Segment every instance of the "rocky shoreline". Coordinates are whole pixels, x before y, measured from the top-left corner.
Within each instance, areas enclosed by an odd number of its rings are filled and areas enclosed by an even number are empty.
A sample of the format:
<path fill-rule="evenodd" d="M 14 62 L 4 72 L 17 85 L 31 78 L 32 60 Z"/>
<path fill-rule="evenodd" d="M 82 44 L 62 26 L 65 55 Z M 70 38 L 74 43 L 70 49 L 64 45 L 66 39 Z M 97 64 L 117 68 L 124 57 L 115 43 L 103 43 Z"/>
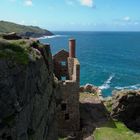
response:
<path fill-rule="evenodd" d="M 101 90 L 97 87 L 91 84 L 87 84 L 85 85 L 80 87 L 79 91 L 81 92 L 79 93 L 86 94 L 97 95 L 100 101 L 104 103 L 108 109 L 110 113 L 110 116 L 114 119 L 122 122 L 130 129 L 136 132 L 140 132 L 140 97 L 140 90 L 127 90 L 115 91 L 113 95 L 109 97 L 104 98 L 102 95 L 102 94 Z"/>
<path fill-rule="evenodd" d="M 58 82 L 54 76 L 53 69 L 53 62 L 51 53 L 49 45 L 45 45 L 41 44 L 37 40 L 33 39 L 25 39 L 13 33 L 14 34 L 8 34 L 0 37 L 0 93 L 0 139 L 15 140 L 58 140 L 58 134 L 57 117 L 58 105 L 63 109 L 67 108 L 64 103 L 63 106 L 60 106 L 59 90 L 60 88 Z M 80 95 L 80 101 L 79 98 L 79 94 L 77 97 L 77 101 L 80 106 L 80 130 L 78 138 L 68 136 L 67 140 L 94 140 L 94 134 L 95 130 L 107 123 L 111 120 L 115 120 L 123 122 L 126 126 L 136 132 L 140 132 L 140 91 L 134 91 L 130 90 L 118 91 L 111 97 L 107 98 L 103 98 L 100 88 L 90 84 L 83 85 L 85 86 L 78 87 Z M 74 97 L 72 95 L 72 100 Z M 73 99 L 72 102 L 73 105 Z"/>
<path fill-rule="evenodd" d="M 94 93 L 100 94 L 101 92 L 101 91 L 98 87 L 88 83 L 86 85 L 80 86 L 79 91 L 80 92 Z"/>

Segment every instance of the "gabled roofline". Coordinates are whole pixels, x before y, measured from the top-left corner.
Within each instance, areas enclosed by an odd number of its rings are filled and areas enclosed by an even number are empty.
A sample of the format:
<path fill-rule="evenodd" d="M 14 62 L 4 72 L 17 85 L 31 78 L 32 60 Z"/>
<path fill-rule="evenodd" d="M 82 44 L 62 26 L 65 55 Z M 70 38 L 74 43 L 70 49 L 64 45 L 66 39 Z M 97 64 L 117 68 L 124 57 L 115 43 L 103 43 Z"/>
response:
<path fill-rule="evenodd" d="M 69 52 L 64 49 L 61 50 L 57 52 L 57 53 L 52 56 L 55 57 L 61 53 L 63 52 L 68 54 L 69 56 Z"/>

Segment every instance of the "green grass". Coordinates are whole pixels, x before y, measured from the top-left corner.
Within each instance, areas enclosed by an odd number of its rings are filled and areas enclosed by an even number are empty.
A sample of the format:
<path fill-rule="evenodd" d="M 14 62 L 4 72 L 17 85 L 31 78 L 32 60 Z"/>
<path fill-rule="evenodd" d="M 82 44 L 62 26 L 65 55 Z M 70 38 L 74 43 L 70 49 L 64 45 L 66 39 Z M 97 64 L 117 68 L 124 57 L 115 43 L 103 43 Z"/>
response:
<path fill-rule="evenodd" d="M 95 98 L 93 97 L 98 98 L 99 98 L 98 93 L 93 93 L 95 94 L 86 92 L 82 92 L 78 95 L 80 95 L 80 101 L 85 99 L 88 98 Z"/>
<path fill-rule="evenodd" d="M 47 30 L 39 28 L 40 27 L 32 26 L 26 26 L 17 24 L 10 22 L 4 21 L 0 21 L 0 33 L 6 33 L 15 32 L 20 35 L 23 35 L 28 32 L 33 33 L 31 36 L 34 36 L 35 34 L 40 36 L 49 34 L 53 34 Z"/>
<path fill-rule="evenodd" d="M 109 121 L 109 122 L 101 127 L 96 129 L 94 133 L 95 140 L 140 140 L 140 135 L 133 132 L 126 127 L 123 123 L 115 121 Z"/>
<path fill-rule="evenodd" d="M 122 122 L 120 122 L 113 120 L 108 121 L 106 124 L 105 124 L 95 130 L 93 136 L 94 134 L 95 140 L 140 140 L 140 134 L 137 134 L 132 131 L 125 126 Z M 105 105 L 107 110 L 110 112 L 111 112 L 112 108 L 112 100 L 108 100 L 104 102 L 104 106 Z"/>
<path fill-rule="evenodd" d="M 65 138 L 59 138 L 59 140 L 68 140 Z"/>
<path fill-rule="evenodd" d="M 36 58 L 40 58 L 40 55 L 36 53 L 32 47 L 33 45 L 37 45 L 42 47 L 42 45 L 38 43 L 32 41 L 32 42 L 29 40 L 23 40 L 25 39 L 19 40 L 13 40 L 9 41 L 2 39 L 0 39 L 0 59 L 7 59 L 15 62 L 21 64 L 28 64 L 30 59 L 29 56 L 29 54 L 32 58 L 32 60 L 36 60 Z"/>
<path fill-rule="evenodd" d="M 28 57 L 27 51 L 21 46 L 23 45 L 13 44 L 15 43 L 10 43 L 4 40 L 0 40 L 0 59 L 6 58 L 17 62 L 23 64 L 27 64 L 29 60 Z"/>
<path fill-rule="evenodd" d="M 107 110 L 110 112 L 112 111 L 112 100 L 106 100 L 108 101 L 104 101 L 104 104 Z"/>

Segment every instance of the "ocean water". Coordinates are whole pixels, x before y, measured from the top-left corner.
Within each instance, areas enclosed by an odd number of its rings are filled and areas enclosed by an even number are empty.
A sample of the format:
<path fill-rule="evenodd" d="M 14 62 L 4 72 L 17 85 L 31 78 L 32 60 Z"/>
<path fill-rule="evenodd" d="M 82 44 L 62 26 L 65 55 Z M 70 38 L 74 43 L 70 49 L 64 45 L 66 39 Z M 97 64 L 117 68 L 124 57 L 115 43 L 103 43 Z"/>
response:
<path fill-rule="evenodd" d="M 81 80 L 80 84 L 83 85 L 87 83 L 89 83 L 98 86 L 102 90 L 103 96 L 107 97 L 112 95 L 112 91 L 116 90 L 127 89 L 139 89 L 140 87 L 140 32 L 54 32 L 55 36 L 39 39 L 44 43 L 50 43 L 52 52 L 54 54 L 59 51 L 59 50 L 64 49 L 68 50 L 68 39 L 71 38 L 75 38 L 77 42 L 76 53 L 81 65 Z"/>

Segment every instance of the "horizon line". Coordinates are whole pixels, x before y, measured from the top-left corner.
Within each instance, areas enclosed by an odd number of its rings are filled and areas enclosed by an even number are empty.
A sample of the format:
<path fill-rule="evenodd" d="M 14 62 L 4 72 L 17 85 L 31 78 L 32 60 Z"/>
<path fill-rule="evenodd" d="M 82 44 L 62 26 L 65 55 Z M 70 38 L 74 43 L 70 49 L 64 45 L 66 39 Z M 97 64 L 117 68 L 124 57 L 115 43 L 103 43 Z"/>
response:
<path fill-rule="evenodd" d="M 95 31 L 91 31 L 85 30 L 86 31 L 74 30 L 71 31 L 67 30 L 50 30 L 48 31 L 55 32 L 140 32 L 140 30 L 138 31 L 132 31 L 134 30 L 127 31 L 123 30 L 117 31 L 116 30 L 110 31 L 103 31 L 99 30 Z M 47 28 L 47 30 L 48 30 L 48 29 Z"/>

